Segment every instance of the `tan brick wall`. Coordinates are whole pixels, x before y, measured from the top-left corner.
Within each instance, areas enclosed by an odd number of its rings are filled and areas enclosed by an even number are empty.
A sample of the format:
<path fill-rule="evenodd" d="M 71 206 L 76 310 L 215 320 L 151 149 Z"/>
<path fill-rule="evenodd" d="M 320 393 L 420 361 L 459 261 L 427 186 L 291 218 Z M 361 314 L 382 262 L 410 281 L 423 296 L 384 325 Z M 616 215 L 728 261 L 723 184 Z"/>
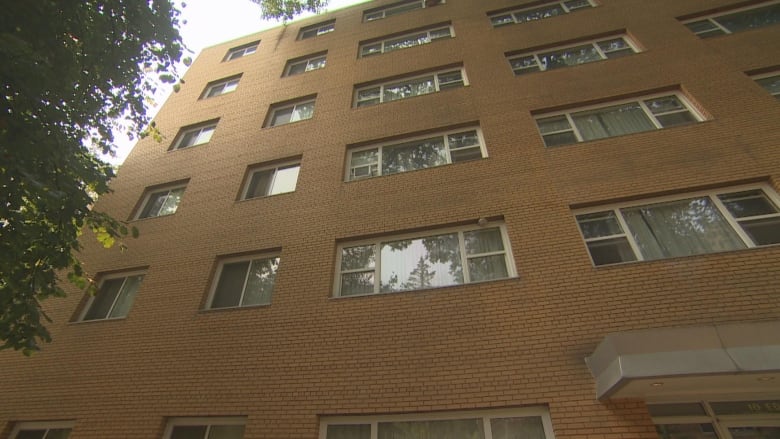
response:
<path fill-rule="evenodd" d="M 20 420 L 76 419 L 72 439 L 161 437 L 167 416 L 247 415 L 246 438 L 313 438 L 318 433 L 318 415 L 391 413 L 537 405 L 548 405 L 557 438 L 657 438 L 643 401 L 596 402 L 594 382 L 583 360 L 607 333 L 634 329 L 776 319 L 780 316 L 780 246 L 594 269 L 569 207 L 747 181 L 777 182 L 780 177 L 780 104 L 742 72 L 780 64 L 780 25 L 702 41 L 674 18 L 734 2 L 727 0 L 601 0 L 599 7 L 548 20 L 493 29 L 484 12 L 518 4 L 509 0 L 449 0 L 445 5 L 361 24 L 361 10 L 388 2 L 378 1 L 295 23 L 204 50 L 187 73 L 185 86 L 168 100 L 156 119 L 166 141 L 141 140 L 123 166 L 112 186 L 115 192 L 101 199 L 98 207 L 122 219 L 130 218 L 146 187 L 190 179 L 176 215 L 131 222 L 142 231 L 125 252 L 102 250 L 88 238 L 81 256 L 92 273 L 148 266 L 148 272 L 126 320 L 69 323 L 83 297 L 72 288 L 69 297 L 46 302 L 54 342 L 29 359 L 12 352 L 0 352 L 0 429 Z M 454 224 L 495 216 L 504 216 L 519 277 L 487 283 L 371 297 L 332 299 L 337 242 L 354 237 Z M 712 116 L 704 123 L 546 149 L 534 123 L 532 111 L 678 85 Z M 346 145 L 479 120 L 490 156 L 484 160 L 348 183 L 343 182 Z M 281 262 L 271 306 L 215 311 L 202 311 L 219 256 L 281 248 Z M 625 28 L 646 51 L 628 57 L 514 78 L 503 53 Z M 358 109 L 351 108 L 354 85 L 377 79 L 462 62 L 470 83 L 469 87 Z M 248 201 L 236 201 L 248 165 L 296 156 L 303 156 L 296 192 Z M 456 38 L 357 60 L 357 42 L 451 19 Z M 317 94 L 314 119 L 273 128 L 261 128 L 271 103 Z M 208 144 L 169 153 L 168 149 L 180 127 L 219 117 L 219 126 Z M 286 60 L 328 50 L 325 69 L 280 79 Z M 236 92 L 207 100 L 197 100 L 208 81 L 243 73 Z M 299 27 L 335 17 L 336 31 L 317 38 L 295 41 Z M 260 38 L 257 53 L 231 62 L 220 62 L 228 49 Z"/>

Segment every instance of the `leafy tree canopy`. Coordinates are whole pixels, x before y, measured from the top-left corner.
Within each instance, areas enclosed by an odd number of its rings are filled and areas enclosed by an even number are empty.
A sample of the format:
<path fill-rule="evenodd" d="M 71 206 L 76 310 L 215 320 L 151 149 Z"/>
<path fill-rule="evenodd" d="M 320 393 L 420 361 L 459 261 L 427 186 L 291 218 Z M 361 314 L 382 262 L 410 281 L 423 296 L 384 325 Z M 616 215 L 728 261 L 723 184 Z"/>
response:
<path fill-rule="evenodd" d="M 83 226 L 90 227 L 106 247 L 128 232 L 123 224 L 102 213 L 90 209 L 94 198 L 108 191 L 108 182 L 114 175 L 112 167 L 96 157 L 96 152 L 111 153 L 114 148 L 114 130 L 135 133 L 147 124 L 145 96 L 152 94 L 159 82 L 176 82 L 175 63 L 181 59 L 183 49 L 178 30 L 178 11 L 169 0 L 25 0 L 5 2 L 0 19 L 0 205 L 0 349 L 12 348 L 28 354 L 39 348 L 39 342 L 51 340 L 44 325 L 48 318 L 41 310 L 40 301 L 48 297 L 64 295 L 57 283 L 57 271 L 69 272 L 68 277 L 83 288 L 87 286 L 86 278 L 74 254 L 79 248 L 78 237 Z"/>
<path fill-rule="evenodd" d="M 328 4 L 328 0 L 251 0 L 255 3 L 259 4 L 261 8 L 262 19 L 274 19 L 286 21 L 292 19 L 296 16 L 304 12 L 309 12 L 318 13 Z"/>

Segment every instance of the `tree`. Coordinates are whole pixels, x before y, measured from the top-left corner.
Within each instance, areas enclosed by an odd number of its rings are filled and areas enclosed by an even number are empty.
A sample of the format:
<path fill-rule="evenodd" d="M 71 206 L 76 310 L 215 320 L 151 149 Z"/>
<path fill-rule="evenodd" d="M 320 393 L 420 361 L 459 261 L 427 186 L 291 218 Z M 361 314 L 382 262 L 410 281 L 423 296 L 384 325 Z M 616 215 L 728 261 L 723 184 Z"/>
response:
<path fill-rule="evenodd" d="M 42 299 L 65 294 L 58 284 L 58 273 L 68 272 L 68 279 L 85 288 L 89 283 L 74 253 L 81 247 L 78 241 L 82 228 L 89 227 L 106 247 L 129 232 L 125 225 L 105 214 L 90 209 L 96 197 L 108 192 L 108 183 L 114 174 L 112 167 L 97 157 L 96 152 L 111 153 L 114 148 L 114 129 L 135 134 L 148 123 L 145 98 L 162 82 L 176 82 L 175 63 L 181 59 L 183 49 L 178 30 L 178 11 L 169 0 L 82 0 L 76 1 L 26 0 L 5 2 L 0 22 L 0 195 L 0 349 L 12 348 L 28 354 L 40 348 L 39 342 L 51 340 L 44 323 L 50 320 L 41 309 Z"/>
<path fill-rule="evenodd" d="M 259 4 L 261 8 L 262 19 L 280 19 L 284 21 L 291 20 L 296 16 L 304 12 L 308 12 L 319 13 L 328 4 L 328 0 L 251 0 L 255 3 Z"/>

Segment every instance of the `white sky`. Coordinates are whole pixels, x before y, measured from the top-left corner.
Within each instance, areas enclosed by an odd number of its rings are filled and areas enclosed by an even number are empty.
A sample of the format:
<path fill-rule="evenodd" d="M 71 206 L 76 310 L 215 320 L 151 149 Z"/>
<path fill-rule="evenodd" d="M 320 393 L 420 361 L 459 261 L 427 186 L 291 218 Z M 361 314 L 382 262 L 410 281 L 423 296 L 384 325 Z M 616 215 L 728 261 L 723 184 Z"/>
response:
<path fill-rule="evenodd" d="M 186 21 L 181 27 L 180 31 L 184 43 L 188 49 L 192 51 L 191 57 L 195 59 L 198 53 L 204 48 L 280 25 L 280 22 L 274 21 L 260 20 L 260 7 L 250 0 L 185 0 L 186 7 L 182 8 L 181 22 Z M 136 141 L 131 141 L 123 135 L 116 135 L 117 148 L 116 157 L 103 156 L 105 160 L 115 165 L 121 164 L 127 156 L 134 145 Z M 369 1 L 370 0 L 330 0 L 326 12 L 352 5 Z M 150 115 L 154 115 L 164 103 L 172 89 L 168 84 L 165 92 L 154 97 L 158 107 L 151 110 Z M 186 68 L 182 66 L 179 73 L 184 74 Z M 301 18 L 307 17 L 314 14 L 304 14 Z"/>

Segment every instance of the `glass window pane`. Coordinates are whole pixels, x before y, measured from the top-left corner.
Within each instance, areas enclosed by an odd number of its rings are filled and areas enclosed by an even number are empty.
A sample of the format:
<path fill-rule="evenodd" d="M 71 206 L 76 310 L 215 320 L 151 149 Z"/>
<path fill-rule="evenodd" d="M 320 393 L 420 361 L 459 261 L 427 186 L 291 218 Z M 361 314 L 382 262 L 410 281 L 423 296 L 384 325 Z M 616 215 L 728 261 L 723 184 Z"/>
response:
<path fill-rule="evenodd" d="M 43 439 L 47 431 L 46 429 L 41 429 L 37 430 L 23 430 L 19 431 L 15 437 L 15 439 Z"/>
<path fill-rule="evenodd" d="M 591 140 L 651 130 L 656 128 L 638 102 L 624 104 L 593 110 L 574 113 L 571 116 L 584 140 Z"/>
<path fill-rule="evenodd" d="M 741 218 L 778 213 L 778 209 L 770 199 L 766 196 L 762 190 L 754 190 L 742 192 L 719 195 L 719 199 L 723 202 L 729 212 L 736 218 Z"/>
<path fill-rule="evenodd" d="M 706 423 L 701 424 L 678 424 L 656 425 L 656 429 L 660 439 L 718 439 L 718 437 L 714 430 L 712 424 Z"/>
<path fill-rule="evenodd" d="M 538 71 L 540 70 L 537 60 L 534 56 L 524 56 L 526 57 L 515 58 L 509 61 L 514 73 L 518 75 Z"/>
<path fill-rule="evenodd" d="M 632 235 L 646 260 L 692 255 L 739 249 L 746 246 L 708 197 L 702 197 L 621 210 Z"/>
<path fill-rule="evenodd" d="M 125 278 L 120 278 L 116 279 L 111 279 L 104 281 L 95 296 L 89 309 L 84 318 L 86 320 L 102 319 L 107 318 L 109 312 L 124 282 Z"/>
<path fill-rule="evenodd" d="M 450 148 L 453 149 L 470 146 L 479 145 L 479 139 L 476 131 L 467 131 L 448 135 L 448 139 Z"/>
<path fill-rule="evenodd" d="M 386 41 L 384 47 L 384 51 L 387 52 L 399 49 L 407 48 L 412 47 L 418 45 L 429 43 L 430 39 L 427 32 L 423 33 L 407 36 L 398 39 L 390 40 Z"/>
<path fill-rule="evenodd" d="M 776 4 L 753 9 L 717 17 L 714 20 L 730 31 L 735 32 L 764 27 L 775 24 L 780 22 L 780 4 Z"/>
<path fill-rule="evenodd" d="M 460 419 L 456 420 L 418 421 L 388 422 L 382 422 L 378 423 L 378 439 L 484 439 L 484 429 L 482 423 L 482 419 Z"/>
<path fill-rule="evenodd" d="M 767 245 L 780 243 L 780 217 L 771 217 L 773 218 L 759 219 L 755 220 L 741 221 L 740 224 L 745 232 L 750 236 L 755 245 Z"/>
<path fill-rule="evenodd" d="M 302 73 L 306 71 L 306 62 L 304 61 L 302 62 L 295 63 L 290 65 L 288 71 L 288 76 L 290 76 Z"/>
<path fill-rule="evenodd" d="M 515 21 L 519 23 L 523 23 L 543 19 L 550 18 L 565 14 L 565 12 L 561 6 L 556 4 L 535 9 L 528 11 L 514 13 Z"/>
<path fill-rule="evenodd" d="M 326 60 L 325 56 L 320 58 L 316 58 L 312 60 L 309 61 L 306 66 L 306 71 L 316 70 L 317 69 L 324 68 L 326 64 Z"/>
<path fill-rule="evenodd" d="M 168 191 L 164 191 L 151 194 L 144 208 L 138 218 L 145 218 L 158 216 L 161 207 L 165 201 L 167 197 Z"/>
<path fill-rule="evenodd" d="M 475 282 L 508 278 L 508 272 L 505 257 L 502 253 L 499 255 L 476 257 L 472 257 L 468 259 L 468 264 L 470 279 L 471 282 Z"/>
<path fill-rule="evenodd" d="M 564 131 L 571 130 L 570 124 L 566 116 L 562 115 L 537 120 L 537 124 L 542 134 L 547 134 L 560 131 Z"/>
<path fill-rule="evenodd" d="M 368 272 L 362 272 L 346 273 L 341 275 L 341 285 L 340 296 L 348 296 L 364 294 L 373 294 L 375 282 L 374 279 L 375 275 L 373 271 Z"/>
<path fill-rule="evenodd" d="M 275 278 L 279 263 L 279 257 L 254 260 L 251 263 L 241 306 L 245 306 L 265 304 L 270 304 L 275 282 Z"/>
<path fill-rule="evenodd" d="M 243 425 L 215 425 L 211 426 L 209 434 L 207 439 L 242 439 L 243 437 L 245 426 Z"/>
<path fill-rule="evenodd" d="M 482 158 L 482 152 L 479 146 L 471 147 L 450 151 L 451 161 L 454 163 L 478 159 Z"/>
<path fill-rule="evenodd" d="M 71 433 L 71 429 L 67 428 L 69 429 L 50 429 L 48 434 L 46 435 L 45 439 L 67 439 Z"/>
<path fill-rule="evenodd" d="M 613 211 L 607 211 L 589 214 L 577 215 L 577 221 L 585 239 L 610 236 L 624 233 Z"/>
<path fill-rule="evenodd" d="M 389 8 L 385 10 L 385 16 L 389 17 L 389 16 L 422 8 L 422 1 L 414 1 L 416 2 L 401 5 L 394 7 Z"/>
<path fill-rule="evenodd" d="M 730 427 L 728 431 L 732 434 L 732 439 L 775 439 L 780 438 L 780 427 L 764 427 L 756 426 L 754 427 Z"/>
<path fill-rule="evenodd" d="M 247 199 L 269 195 L 270 186 L 274 175 L 274 169 L 269 169 L 267 170 L 259 171 L 253 173 L 247 191 L 245 198 Z"/>
<path fill-rule="evenodd" d="M 513 19 L 512 15 L 508 14 L 506 15 L 495 16 L 491 17 L 491 22 L 494 27 L 496 27 L 508 24 L 514 23 L 514 19 Z"/>
<path fill-rule="evenodd" d="M 587 242 L 587 246 L 593 262 L 595 266 L 625 262 L 635 261 L 636 257 L 628 241 L 624 236 L 618 238 Z"/>
<path fill-rule="evenodd" d="M 490 420 L 492 433 L 492 439 L 546 439 L 543 425 L 541 417 L 535 416 L 531 417 L 495 418 Z"/>
<path fill-rule="evenodd" d="M 504 250 L 503 242 L 500 230 L 499 228 L 492 228 L 488 229 L 482 229 L 465 232 L 463 233 L 464 237 L 466 252 L 469 255 L 493 252 Z"/>
<path fill-rule="evenodd" d="M 326 439 L 370 439 L 371 429 L 371 424 L 357 424 L 355 425 L 328 425 L 327 430 Z"/>
<path fill-rule="evenodd" d="M 436 91 L 433 77 L 426 77 L 402 83 L 388 85 L 384 87 L 383 101 L 386 102 L 402 99 L 425 94 L 431 93 Z"/>
<path fill-rule="evenodd" d="M 300 167 L 299 165 L 291 166 L 277 169 L 275 175 L 273 182 L 273 186 L 269 194 L 272 195 L 291 192 L 295 191 L 297 184 L 297 180 L 299 175 Z"/>
<path fill-rule="evenodd" d="M 174 426 L 170 438 L 171 439 L 205 439 L 206 432 L 207 428 L 206 426 Z"/>
<path fill-rule="evenodd" d="M 659 98 L 649 99 L 644 101 L 645 103 L 653 114 L 658 114 L 682 110 L 688 110 L 676 96 L 665 96 Z"/>
<path fill-rule="evenodd" d="M 683 111 L 685 112 L 674 113 L 656 116 L 656 120 L 660 123 L 661 126 L 665 128 L 675 126 L 688 124 L 693 123 L 698 121 L 689 111 Z"/>
<path fill-rule="evenodd" d="M 582 8 L 588 7 L 592 7 L 592 6 L 589 1 L 590 0 L 571 0 L 567 1 L 564 1 L 564 5 L 571 11 Z"/>
<path fill-rule="evenodd" d="M 141 283 L 144 276 L 142 275 L 133 276 L 127 277 L 122 287 L 113 309 L 108 318 L 124 317 L 128 314 Z"/>
<path fill-rule="evenodd" d="M 769 77 L 755 80 L 757 83 L 771 93 L 771 94 L 776 95 L 780 94 L 780 75 L 777 75 Z"/>
<path fill-rule="evenodd" d="M 249 261 L 240 261 L 242 262 L 228 263 L 224 264 L 221 271 L 219 281 L 215 290 L 214 296 L 212 301 L 211 308 L 233 307 L 238 306 L 246 278 L 247 270 L 249 266 Z"/>
<path fill-rule="evenodd" d="M 443 235 L 381 243 L 381 292 L 388 292 L 419 289 L 459 284 L 463 283 L 462 266 L 457 233 Z"/>
<path fill-rule="evenodd" d="M 708 20 L 703 20 L 687 23 L 684 25 L 687 27 L 693 32 L 697 34 L 708 32 L 714 32 L 712 31 L 724 33 L 718 29 L 717 26 Z"/>
<path fill-rule="evenodd" d="M 631 50 L 631 48 L 624 38 L 620 37 L 622 38 L 617 38 L 598 42 L 599 47 L 606 53 L 627 50 Z"/>
<path fill-rule="evenodd" d="M 447 163 L 446 152 L 444 146 L 443 138 L 437 137 L 405 144 L 388 146 L 382 148 L 382 174 L 385 175 L 443 165 Z"/>
<path fill-rule="evenodd" d="M 288 107 L 290 108 L 286 108 L 275 110 L 272 119 L 271 126 L 274 126 L 286 124 L 291 121 L 291 117 L 293 113 L 293 107 Z"/>
<path fill-rule="evenodd" d="M 450 72 L 442 73 L 437 75 L 439 80 L 440 86 L 446 83 L 462 82 L 462 75 L 460 71 Z"/>
<path fill-rule="evenodd" d="M 580 46 L 562 49 L 547 53 L 539 54 L 539 58 L 544 69 L 552 69 L 570 66 L 602 60 L 602 56 L 598 52 L 592 43 Z"/>
<path fill-rule="evenodd" d="M 158 217 L 159 216 L 169 215 L 175 213 L 181 200 L 184 190 L 184 188 L 180 188 L 178 189 L 174 189 L 169 191 L 164 203 L 160 209 Z"/>
<path fill-rule="evenodd" d="M 350 158 L 350 174 L 351 178 L 363 178 L 378 175 L 378 149 L 371 149 L 368 150 L 353 152 Z"/>
<path fill-rule="evenodd" d="M 295 106 L 292 114 L 290 120 L 292 122 L 309 119 L 313 116 L 314 110 L 314 101 L 309 103 L 299 104 Z"/>
<path fill-rule="evenodd" d="M 358 92 L 358 100 L 375 99 L 380 97 L 380 88 L 378 87 L 374 88 L 362 90 Z"/>
<path fill-rule="evenodd" d="M 544 142 L 547 147 L 551 147 L 570 144 L 579 142 L 578 140 L 573 132 L 566 132 L 562 133 L 543 135 Z"/>
<path fill-rule="evenodd" d="M 341 271 L 360 269 L 367 269 L 375 267 L 375 259 L 374 244 L 358 246 L 353 247 L 343 248 L 341 256 Z"/>
<path fill-rule="evenodd" d="M 450 28 L 448 27 L 446 28 L 438 29 L 430 31 L 430 38 L 431 40 L 436 39 L 450 37 L 451 35 Z"/>

